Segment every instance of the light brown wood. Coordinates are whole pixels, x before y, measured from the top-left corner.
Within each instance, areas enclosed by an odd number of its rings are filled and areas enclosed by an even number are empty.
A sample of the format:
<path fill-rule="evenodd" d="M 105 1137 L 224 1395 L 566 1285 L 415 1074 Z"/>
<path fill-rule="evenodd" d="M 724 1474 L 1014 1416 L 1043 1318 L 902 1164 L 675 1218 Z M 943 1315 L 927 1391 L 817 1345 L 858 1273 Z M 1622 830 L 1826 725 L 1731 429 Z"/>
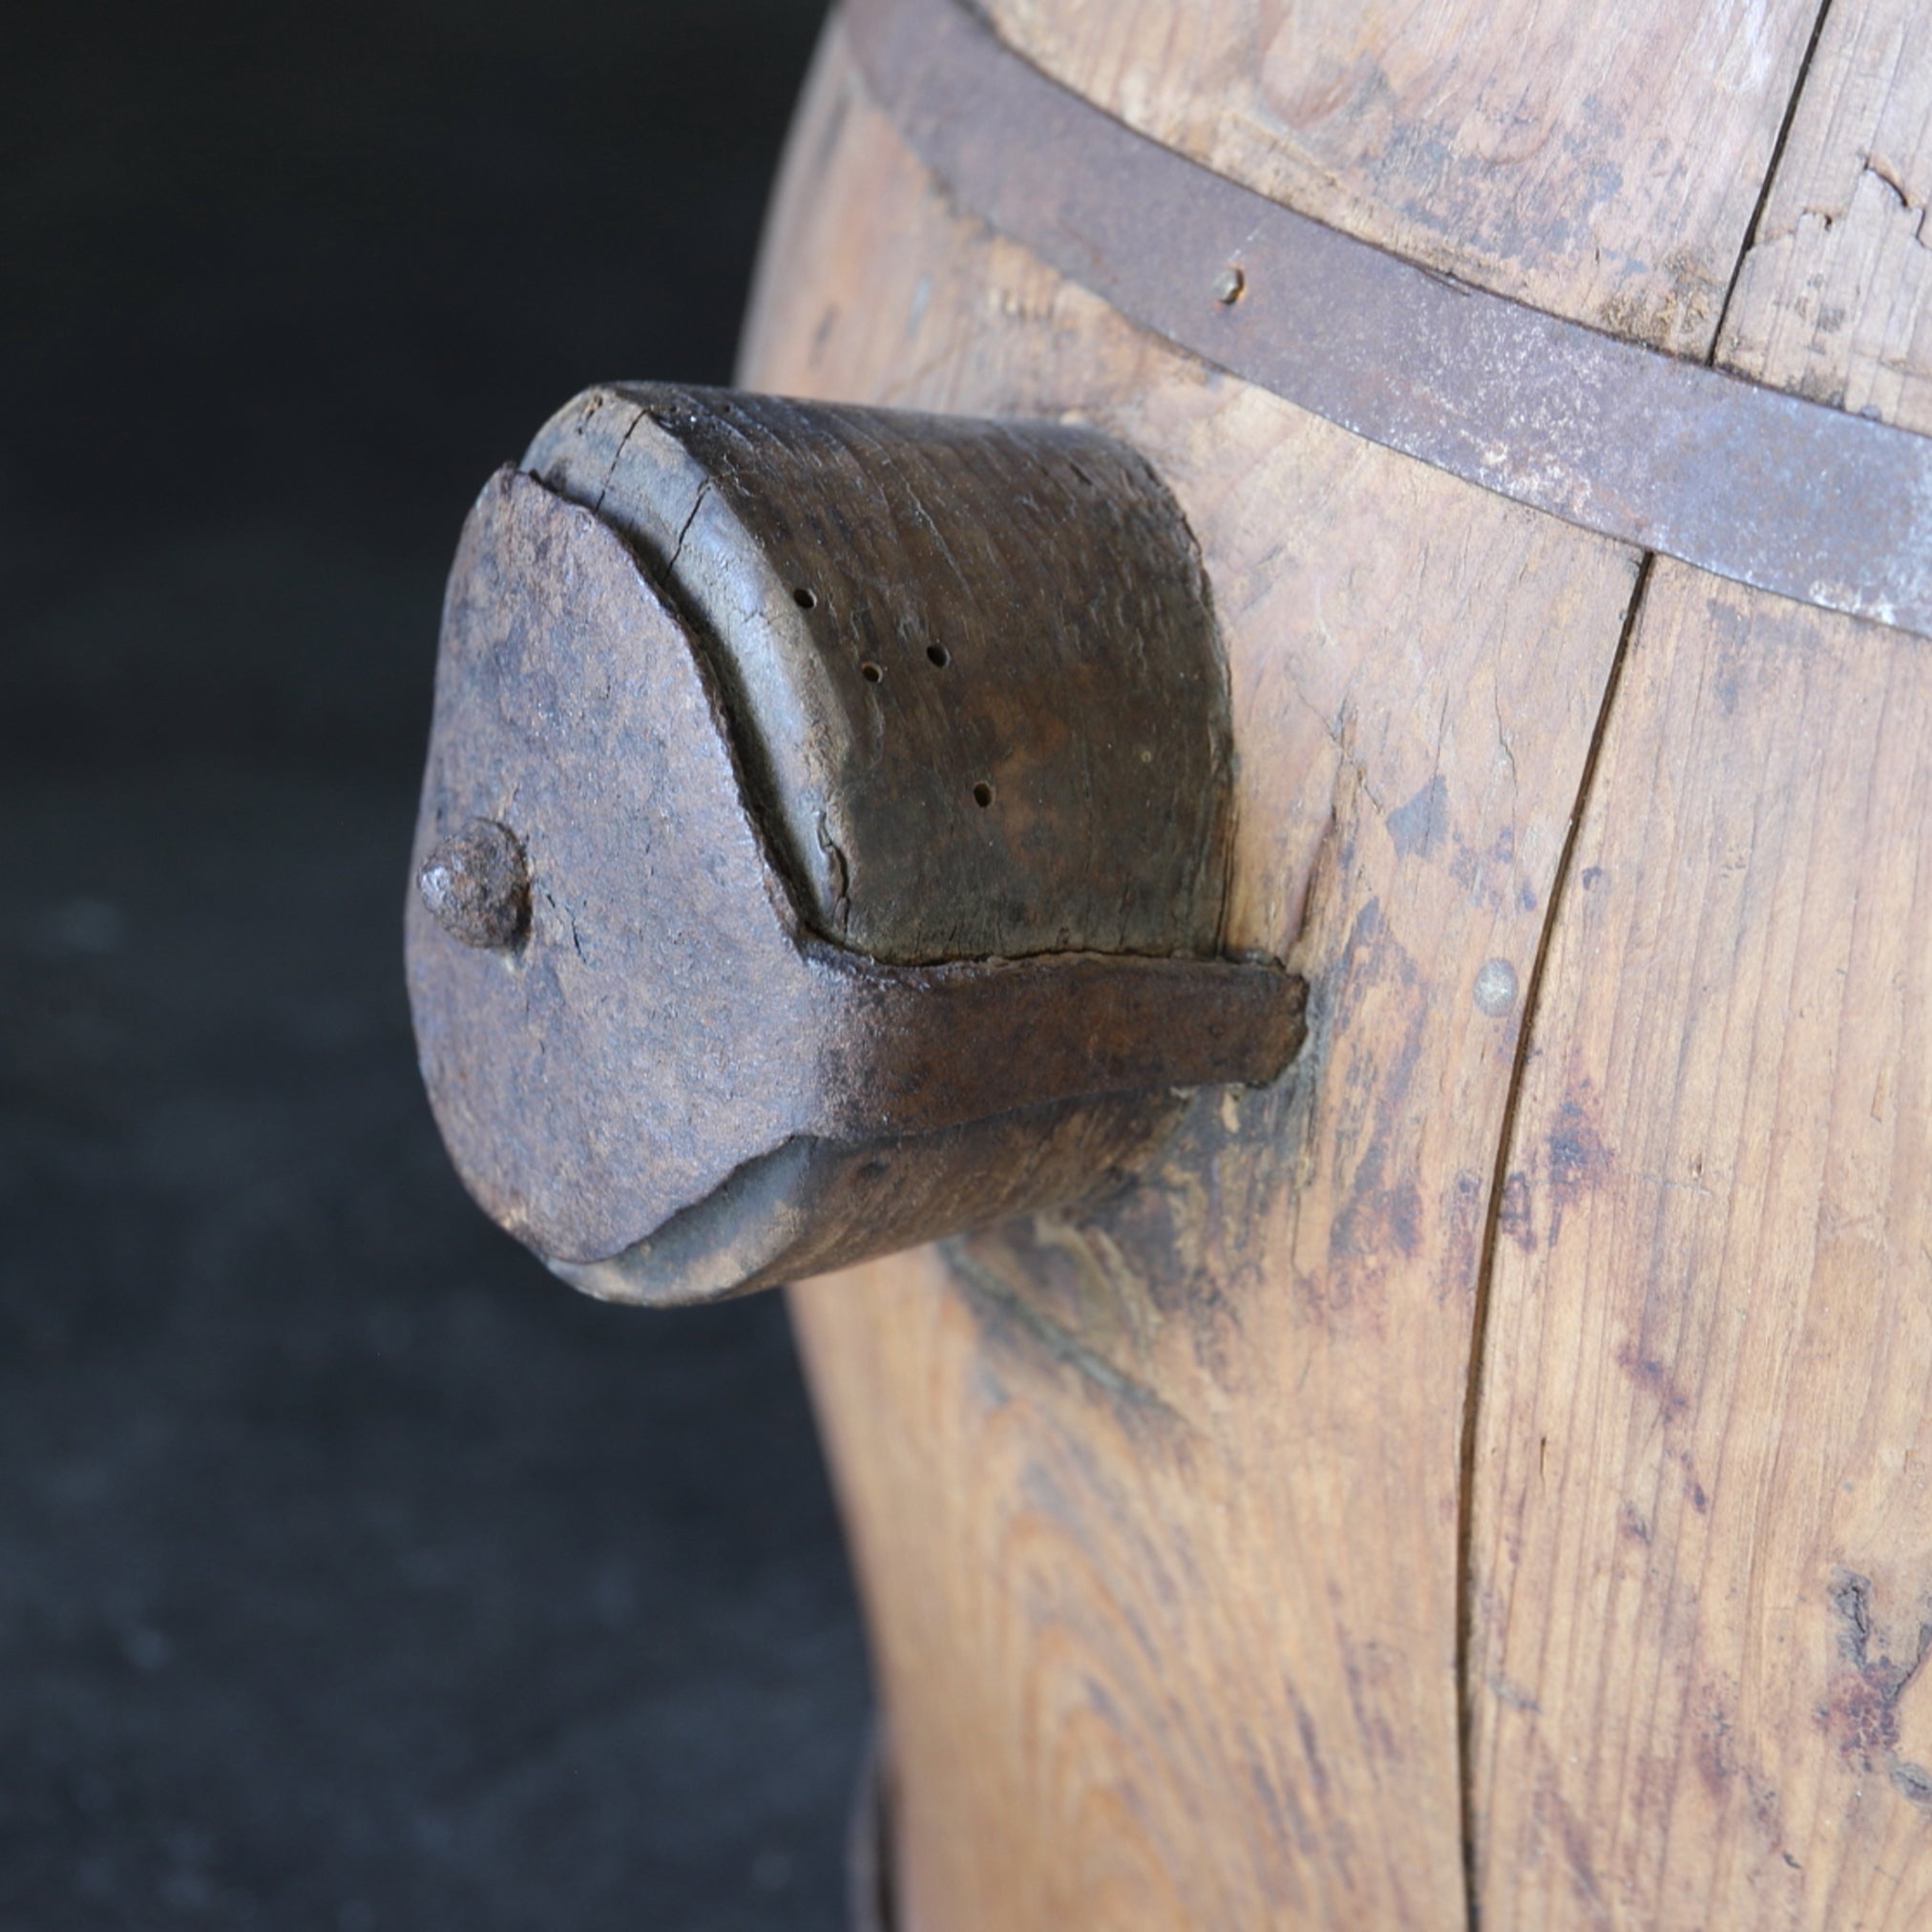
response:
<path fill-rule="evenodd" d="M 1877 0 L 1877 4 L 1838 5 L 1828 18 L 1754 245 L 1741 268 L 1718 360 L 1737 372 L 1919 431 L 1932 434 L 1932 236 L 1925 229 L 1926 195 L 1932 192 L 1932 88 L 1922 12 L 1900 0 Z"/>
<path fill-rule="evenodd" d="M 1490 1199 L 1514 1094 L 1518 1032 L 1638 573 L 1638 557 L 1389 454 L 1165 349 L 948 205 L 867 100 L 833 30 L 803 111 L 746 339 L 745 380 L 782 391 L 968 411 L 1063 414 L 1122 433 L 1156 461 L 1203 541 L 1230 653 L 1240 790 L 1229 934 L 1309 976 L 1311 1045 L 1281 1091 L 1203 1096 L 1159 1170 L 1102 1213 L 1037 1223 L 804 1286 L 793 1303 L 860 1570 L 899 1778 L 892 1825 L 902 1922 L 908 1929 L 1457 1925 L 1465 1906 L 1458 1661 L 1460 1461 L 1485 1230 L 1500 1232 L 1487 1335 L 1515 1354 L 1482 1390 L 1477 1871 L 1495 1923 L 1648 1923 L 1666 1895 L 1572 1884 L 1567 1848 L 1579 1828 L 1535 1792 L 1604 1801 L 1611 1833 L 1670 1812 L 1663 1798 L 1582 1779 L 1620 1712 L 1638 1647 L 1602 1656 L 1527 1749 L 1537 1690 L 1502 1666 L 1556 1620 L 1583 1650 L 1603 1620 L 1608 1572 L 1528 1552 L 1505 1513 L 1533 1410 L 1585 1460 L 1602 1449 L 1562 1404 L 1580 1388 L 1642 1391 L 1610 1351 L 1557 1374 L 1545 1362 L 1525 1239 L 1579 1254 L 1587 1212 L 1613 1220 L 1630 1156 L 1606 1129 L 1567 1139 L 1556 1054 L 1532 1059 L 1514 1144 L 1544 1149 Z M 1708 353 L 1816 10 L 1552 7 L 1252 10 L 1001 0 L 1001 25 L 1070 84 L 1255 185 L 1490 286 L 1692 353 Z M 1857 733 L 1893 703 L 1887 770 L 1909 764 L 1911 640 L 1841 685 L 1819 656 L 1750 641 L 1770 601 L 1658 570 L 1589 800 L 1664 783 L 1615 732 L 1632 693 L 1683 733 L 1720 742 L 1724 688 L 1753 715 L 1768 680 L 1785 695 L 1712 765 L 1710 875 L 1670 893 L 1685 930 L 1709 931 L 1745 876 L 1763 918 L 1800 919 L 1814 873 L 1755 837 L 1740 787 L 1800 817 L 1825 786 L 1873 783 Z M 1658 1026 L 1637 1003 L 1638 936 L 1578 927 L 1611 870 L 1576 851 L 1540 1010 L 1615 1015 L 1673 1080 L 1683 986 L 1656 987 Z M 1891 1469 L 1868 1534 L 1846 1538 L 1840 1599 L 1873 1616 L 1859 1686 L 1917 1640 L 1907 1579 L 1884 1567 L 1916 1469 Z M 1756 1778 L 1721 1732 L 1711 1761 L 1733 1794 L 1704 1833 L 1707 1857 L 1741 1873 Z M 1864 1318 L 1900 1337 L 1894 1420 L 1923 1351 L 1924 1294 L 1900 1278 Z M 1782 1455 L 1850 1425 L 1859 1399 L 1820 1358 Z M 1816 892 L 1854 892 L 1858 790 L 1819 818 Z M 1671 1522 L 1659 1502 L 1611 1554 L 1668 1574 Z M 1729 1276 L 1724 1318 L 1761 1350 L 1792 1350 Z M 1707 1924 L 1755 1923 L 1750 1878 L 1706 1886 Z M 1685 1212 L 1690 1176 L 1647 1154 L 1657 1202 Z M 1582 1346 L 1597 1287 L 1572 1273 L 1573 1323 L 1550 1346 Z M 1676 684 L 1645 687 L 1673 624 L 1687 636 Z M 1884 993 L 1897 1035 L 1924 1018 L 1905 984 Z M 1749 1000 L 1750 972 L 1710 956 L 1693 964 Z M 1603 1522 L 1541 1523 L 1564 1558 Z M 1887 1105 L 1932 1105 L 1902 1059 Z M 1734 1036 L 1711 1049 L 1713 1082 L 1748 1064 Z M 1632 823 L 1684 794 L 1688 780 L 1625 806 Z M 1295 70 L 1329 90 L 1284 116 Z M 1839 1747 L 1806 1717 L 1817 1776 Z M 1863 1439 L 1878 1469 L 1893 1424 L 1875 1416 Z M 1791 302 L 1780 282 L 1743 313 Z"/>
<path fill-rule="evenodd" d="M 991 0 L 986 10 L 1005 36 L 1047 71 L 1145 133 L 1303 212 L 1475 284 L 1683 355 L 1707 354 L 1817 8 L 1750 0 L 1620 0 L 1610 6 L 1546 0 L 1191 0 L 1186 5 L 1113 0 Z"/>
<path fill-rule="evenodd" d="M 1775 600 L 1660 563 L 1649 583 L 1556 922 L 1510 1153 L 1509 1209 L 1492 1285 L 1477 1472 L 1477 1820 L 1484 1925 L 1918 1927 L 1932 1912 L 1932 656 L 1923 641 Z M 1762 379 L 1932 428 L 1918 200 L 1932 161 L 1932 63 L 1910 8 L 1834 9 L 1724 338 L 1724 360 Z"/>
<path fill-rule="evenodd" d="M 856 1547 L 901 1781 L 893 1823 L 909 1928 L 1453 1923 L 1462 1900 L 1455 1683 L 1457 1477 L 1470 1306 L 1518 1009 L 1506 987 L 1524 979 L 1636 563 L 1628 554 L 1396 457 L 1166 352 L 948 210 L 832 57 L 803 126 L 841 130 L 811 193 L 781 211 L 748 375 L 761 384 L 945 407 L 1080 411 L 1133 438 L 1174 487 L 1209 559 L 1230 658 L 1240 765 L 1232 943 L 1286 954 L 1314 988 L 1303 1076 L 1280 1092 L 1208 1097 L 1164 1170 L 1107 1215 L 888 1264 L 798 1291 L 800 1325 Z"/>

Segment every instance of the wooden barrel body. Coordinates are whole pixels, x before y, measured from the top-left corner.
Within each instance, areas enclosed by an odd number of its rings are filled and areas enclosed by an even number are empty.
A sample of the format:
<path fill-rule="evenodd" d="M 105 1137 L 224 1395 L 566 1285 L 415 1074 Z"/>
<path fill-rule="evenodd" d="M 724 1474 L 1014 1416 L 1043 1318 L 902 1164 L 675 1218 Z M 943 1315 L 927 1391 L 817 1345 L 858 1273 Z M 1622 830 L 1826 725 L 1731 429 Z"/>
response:
<path fill-rule="evenodd" d="M 1281 1926 L 1922 1926 L 1932 1922 L 1932 642 L 1772 595 L 1566 523 L 1368 442 L 1162 340 L 958 205 L 871 91 L 835 16 L 803 104 L 763 263 L 742 379 L 790 395 L 1096 423 L 1153 459 L 1200 538 L 1229 658 L 1239 785 L 1228 944 L 1283 958 L 1310 980 L 1309 1046 L 1278 1088 L 1205 1092 L 1141 1184 L 1080 1216 L 1046 1216 L 798 1287 L 793 1306 L 860 1572 L 888 1732 L 892 1922 L 909 1932 Z M 1450 277 L 1755 381 L 1931 432 L 1932 43 L 1909 0 L 1350 5 L 1281 0 L 985 0 L 996 32 L 1075 92 L 1219 172 Z"/>

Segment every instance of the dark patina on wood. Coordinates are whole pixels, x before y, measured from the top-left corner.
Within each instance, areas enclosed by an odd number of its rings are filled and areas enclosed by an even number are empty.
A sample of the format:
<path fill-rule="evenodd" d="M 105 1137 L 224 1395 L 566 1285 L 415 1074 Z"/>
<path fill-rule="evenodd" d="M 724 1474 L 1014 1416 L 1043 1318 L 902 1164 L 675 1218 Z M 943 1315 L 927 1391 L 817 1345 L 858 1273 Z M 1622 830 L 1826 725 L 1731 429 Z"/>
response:
<path fill-rule="evenodd" d="M 794 403 L 753 393 L 615 384 L 587 390 L 553 418 L 525 457 L 528 471 L 630 538 L 705 653 L 731 712 L 748 785 L 808 924 L 828 938 L 883 960 L 917 961 L 1060 951 L 1210 955 L 1217 949 L 1228 862 L 1230 728 L 1226 682 L 1200 558 L 1174 500 L 1136 451 L 1086 430 Z"/>
<path fill-rule="evenodd" d="M 1227 689 L 1199 561 L 1177 508 L 1134 453 L 1089 431 L 833 410 L 704 391 L 593 390 L 545 430 L 521 472 L 499 472 L 471 515 L 451 580 L 409 920 L 410 982 L 423 1068 L 447 1145 L 480 1205 L 570 1280 L 617 1299 L 684 1301 L 756 1287 L 1081 1195 L 1144 1157 L 1173 1113 L 1173 1088 L 1276 1077 L 1300 1042 L 1303 986 L 1273 964 L 1217 957 L 1229 825 Z"/>

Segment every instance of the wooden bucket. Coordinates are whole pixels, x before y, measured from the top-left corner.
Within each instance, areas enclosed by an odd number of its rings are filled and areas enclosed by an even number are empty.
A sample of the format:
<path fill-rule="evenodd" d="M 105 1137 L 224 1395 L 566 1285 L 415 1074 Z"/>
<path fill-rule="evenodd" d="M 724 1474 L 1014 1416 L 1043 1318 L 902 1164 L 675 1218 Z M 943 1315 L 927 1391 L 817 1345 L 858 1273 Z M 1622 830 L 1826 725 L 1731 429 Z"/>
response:
<path fill-rule="evenodd" d="M 1082 1927 L 1919 1926 L 1932 1916 L 1932 1224 L 1926 1185 L 1932 1117 L 1932 644 L 1911 631 L 1752 588 L 1383 448 L 1142 327 L 941 181 L 860 61 L 872 3 L 830 26 L 795 131 L 762 267 L 741 377 L 781 394 L 1093 421 L 1153 458 L 1201 538 L 1230 658 L 1241 789 L 1230 941 L 1285 959 L 1311 981 L 1310 1045 L 1282 1088 L 1202 1094 L 1155 1172 L 1097 1210 L 1016 1225 L 798 1287 L 794 1310 L 861 1576 L 887 1728 L 892 1922 L 908 1932 Z M 1916 432 L 1932 430 L 1924 198 L 1932 194 L 1932 49 L 1907 0 L 1401 6 L 985 0 L 993 29 L 1038 68 L 1174 151 L 1458 283 Z"/>

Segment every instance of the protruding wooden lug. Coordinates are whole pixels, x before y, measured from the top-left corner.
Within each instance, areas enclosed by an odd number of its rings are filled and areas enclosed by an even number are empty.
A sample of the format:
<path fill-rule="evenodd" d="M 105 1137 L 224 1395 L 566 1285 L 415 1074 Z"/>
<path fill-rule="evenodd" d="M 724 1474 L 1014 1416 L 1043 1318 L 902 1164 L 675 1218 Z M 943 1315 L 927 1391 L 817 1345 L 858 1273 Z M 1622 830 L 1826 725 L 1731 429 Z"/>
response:
<path fill-rule="evenodd" d="M 1134 452 L 1092 431 L 802 406 L 731 393 L 622 387 L 582 396 L 486 489 L 467 525 L 450 584 L 408 928 L 410 991 L 424 1074 L 452 1157 L 480 1205 L 570 1281 L 611 1298 L 674 1303 L 766 1285 L 1092 1191 L 1143 1157 L 1172 1116 L 1174 1088 L 1278 1077 L 1300 1043 L 1303 985 L 1272 964 L 1218 958 L 1228 840 L 1229 752 L 1225 677 L 1198 556 L 1176 505 Z M 469 873 L 502 857 L 503 891 Z"/>

